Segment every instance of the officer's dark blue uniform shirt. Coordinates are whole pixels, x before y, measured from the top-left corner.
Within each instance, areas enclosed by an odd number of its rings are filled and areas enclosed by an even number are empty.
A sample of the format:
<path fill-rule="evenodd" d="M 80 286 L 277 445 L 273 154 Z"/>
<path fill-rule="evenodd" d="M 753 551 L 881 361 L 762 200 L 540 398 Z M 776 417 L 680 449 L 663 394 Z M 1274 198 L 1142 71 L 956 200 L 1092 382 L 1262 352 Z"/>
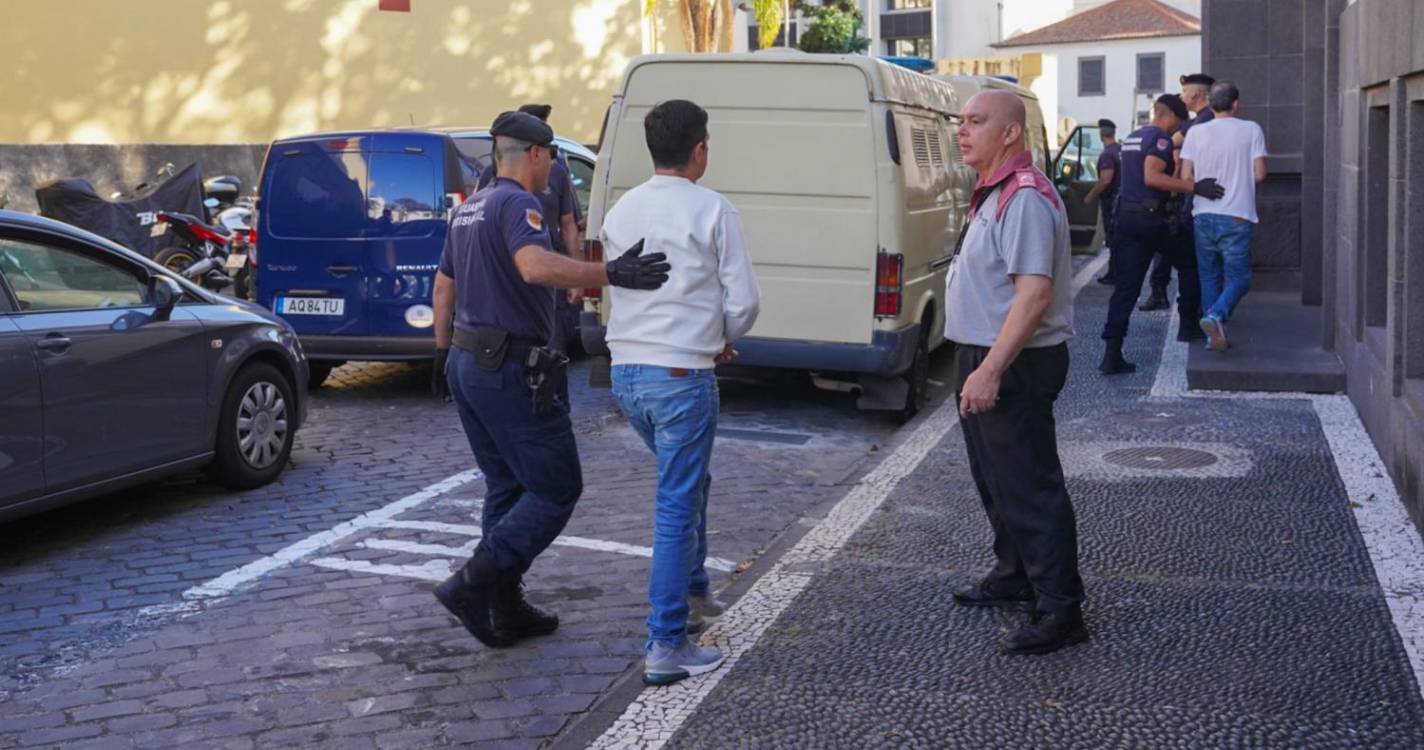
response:
<path fill-rule="evenodd" d="M 1122 141 L 1121 160 L 1122 179 L 1119 196 L 1120 204 L 1139 203 L 1147 199 L 1166 200 L 1169 196 L 1169 192 L 1147 187 L 1145 183 L 1145 161 L 1148 156 L 1157 156 L 1166 162 L 1165 173 L 1171 175 L 1175 168 L 1172 140 L 1168 133 L 1157 127 L 1148 125 L 1133 132 Z"/>
<path fill-rule="evenodd" d="M 548 220 L 547 225 L 553 249 L 557 252 L 564 253 L 561 218 L 567 214 L 573 214 L 577 222 L 579 215 L 579 209 L 570 171 L 561 158 L 554 161 L 549 176 L 548 185 L 538 197 L 543 209 L 543 214 Z M 476 184 L 477 191 L 483 189 L 495 179 L 496 167 L 492 162 L 480 174 Z"/>
<path fill-rule="evenodd" d="M 1107 169 L 1114 170 L 1114 175 L 1108 187 L 1102 194 L 1102 198 L 1109 200 L 1116 196 L 1121 184 L 1122 177 L 1121 160 L 1121 144 L 1117 142 L 1105 146 L 1097 161 L 1097 169 L 1099 173 Z"/>
<path fill-rule="evenodd" d="M 552 246 L 539 201 L 516 181 L 499 177 L 491 186 L 477 192 L 454 210 L 439 266 L 440 272 L 454 279 L 457 290 L 454 326 L 469 332 L 482 325 L 503 329 L 517 335 L 547 341 L 552 333 L 555 298 L 554 289 L 525 283 L 514 261 L 514 254 L 523 247 L 534 245 L 547 249 Z"/>

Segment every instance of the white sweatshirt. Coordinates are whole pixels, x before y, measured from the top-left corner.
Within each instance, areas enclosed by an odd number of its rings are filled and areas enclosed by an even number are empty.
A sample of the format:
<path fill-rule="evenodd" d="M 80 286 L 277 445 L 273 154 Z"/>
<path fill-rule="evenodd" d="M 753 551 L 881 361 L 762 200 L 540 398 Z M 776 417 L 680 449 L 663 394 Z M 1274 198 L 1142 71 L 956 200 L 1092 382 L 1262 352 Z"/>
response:
<path fill-rule="evenodd" d="M 606 260 L 619 256 L 642 238 L 645 254 L 664 252 L 672 268 L 668 280 L 659 290 L 608 289 L 612 309 L 606 335 L 613 365 L 638 364 L 672 368 L 703 369 L 715 367 L 714 357 L 750 330 L 758 315 L 760 293 L 745 247 L 740 217 L 734 206 L 723 195 L 680 177 L 657 175 L 622 196 L 605 217 L 601 236 Z"/>

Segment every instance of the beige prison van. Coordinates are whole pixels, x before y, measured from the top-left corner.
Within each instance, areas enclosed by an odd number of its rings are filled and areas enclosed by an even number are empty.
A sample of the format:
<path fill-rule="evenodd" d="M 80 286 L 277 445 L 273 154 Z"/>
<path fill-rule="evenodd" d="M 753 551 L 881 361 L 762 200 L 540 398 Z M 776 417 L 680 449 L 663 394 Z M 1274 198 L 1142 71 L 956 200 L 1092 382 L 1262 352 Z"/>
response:
<path fill-rule="evenodd" d="M 594 176 L 586 237 L 598 239 L 604 215 L 628 191 L 654 173 L 644 138 L 643 117 L 656 102 L 689 98 L 708 110 L 712 160 L 701 184 L 726 196 L 738 208 L 762 295 L 760 316 L 748 336 L 737 342 L 737 366 L 811 371 L 818 386 L 857 393 L 860 408 L 893 410 L 908 419 L 923 405 L 927 389 L 929 352 L 943 343 L 945 280 L 977 176 L 962 161 L 956 135 L 958 109 L 977 88 L 1008 83 L 991 79 L 946 80 L 924 75 L 870 57 L 761 52 L 746 54 L 650 55 L 632 61 L 606 114 Z M 583 344 L 591 354 L 608 354 L 603 332 L 610 312 L 607 300 L 591 296 L 580 319 Z M 589 252 L 603 251 L 591 241 Z"/>

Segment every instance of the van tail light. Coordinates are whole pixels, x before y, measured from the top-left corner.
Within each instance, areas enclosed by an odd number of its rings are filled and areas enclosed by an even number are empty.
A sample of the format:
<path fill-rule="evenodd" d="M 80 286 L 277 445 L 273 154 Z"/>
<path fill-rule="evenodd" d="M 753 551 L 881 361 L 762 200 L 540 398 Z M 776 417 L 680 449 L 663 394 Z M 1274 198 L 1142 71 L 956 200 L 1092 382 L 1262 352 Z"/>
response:
<path fill-rule="evenodd" d="M 584 242 L 584 260 L 590 262 L 599 262 L 603 261 L 603 246 L 601 241 L 597 239 L 586 239 Z M 602 296 L 602 287 L 594 287 L 584 289 L 584 295 L 586 299 L 596 300 L 600 300 Z"/>
<path fill-rule="evenodd" d="M 877 256 L 877 264 L 875 306 L 874 314 L 878 317 L 893 317 L 899 315 L 902 307 L 903 289 L 903 273 L 904 259 L 902 254 L 881 251 Z"/>
<path fill-rule="evenodd" d="M 248 258 L 250 266 L 255 269 L 257 266 L 257 233 L 255 228 L 246 229 L 246 241 Z"/>

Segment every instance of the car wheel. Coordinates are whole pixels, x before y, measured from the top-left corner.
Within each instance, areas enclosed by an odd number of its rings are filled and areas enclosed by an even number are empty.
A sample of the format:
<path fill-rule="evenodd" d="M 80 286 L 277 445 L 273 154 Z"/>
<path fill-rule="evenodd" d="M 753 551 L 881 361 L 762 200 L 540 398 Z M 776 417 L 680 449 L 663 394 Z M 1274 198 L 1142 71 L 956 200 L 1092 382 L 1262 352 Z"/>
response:
<path fill-rule="evenodd" d="M 198 261 L 198 256 L 191 250 L 184 247 L 169 247 L 158 252 L 154 257 L 154 261 L 164 267 L 183 276 L 188 268 Z"/>
<path fill-rule="evenodd" d="M 249 489 L 269 483 L 284 469 L 292 448 L 294 437 L 293 417 L 295 404 L 290 383 L 277 369 L 268 364 L 259 362 L 246 365 L 231 382 L 223 400 L 216 444 L 216 455 L 211 472 L 219 483 L 231 489 Z"/>
<path fill-rule="evenodd" d="M 328 361 L 318 361 L 308 360 L 309 372 L 308 386 L 309 390 L 316 390 L 322 386 L 334 368 L 343 363 Z"/>
<path fill-rule="evenodd" d="M 929 372 L 929 355 L 927 337 L 923 332 L 917 344 L 912 362 L 905 375 L 908 385 L 905 405 L 896 413 L 896 421 L 901 424 L 906 423 L 922 410 L 927 400 Z"/>

